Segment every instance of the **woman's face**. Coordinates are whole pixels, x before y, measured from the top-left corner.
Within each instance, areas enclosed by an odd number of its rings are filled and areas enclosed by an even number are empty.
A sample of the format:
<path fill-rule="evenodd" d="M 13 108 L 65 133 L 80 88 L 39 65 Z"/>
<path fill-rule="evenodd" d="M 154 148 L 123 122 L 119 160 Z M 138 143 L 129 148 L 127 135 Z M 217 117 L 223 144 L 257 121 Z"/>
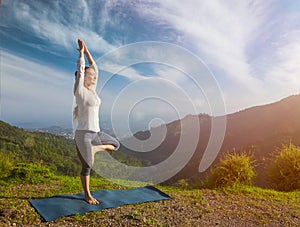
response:
<path fill-rule="evenodd" d="M 96 83 L 97 76 L 94 70 L 90 68 L 89 68 L 87 69 L 86 69 L 85 73 L 84 80 L 86 84 L 86 85 L 90 86 L 91 85 L 95 85 Z"/>

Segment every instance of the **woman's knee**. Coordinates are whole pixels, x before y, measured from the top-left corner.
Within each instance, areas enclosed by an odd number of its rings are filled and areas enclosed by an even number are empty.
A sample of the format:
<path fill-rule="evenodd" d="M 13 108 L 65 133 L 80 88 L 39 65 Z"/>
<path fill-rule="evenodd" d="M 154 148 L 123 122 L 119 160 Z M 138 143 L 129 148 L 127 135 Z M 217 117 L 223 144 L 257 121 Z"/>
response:
<path fill-rule="evenodd" d="M 91 172 L 91 167 L 87 166 L 82 166 L 82 169 L 80 175 L 83 176 L 89 176 Z"/>
<path fill-rule="evenodd" d="M 120 143 L 116 140 L 114 140 L 113 143 L 110 144 L 114 146 L 114 149 L 115 151 L 119 149 L 120 145 Z"/>

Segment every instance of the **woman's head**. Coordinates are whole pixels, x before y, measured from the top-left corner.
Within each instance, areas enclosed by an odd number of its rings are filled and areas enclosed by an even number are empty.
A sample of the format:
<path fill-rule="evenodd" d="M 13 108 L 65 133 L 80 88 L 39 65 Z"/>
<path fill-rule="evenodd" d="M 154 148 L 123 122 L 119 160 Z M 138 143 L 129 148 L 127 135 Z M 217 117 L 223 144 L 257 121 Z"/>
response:
<path fill-rule="evenodd" d="M 86 67 L 85 70 L 84 82 L 86 86 L 88 86 L 95 85 L 97 80 L 97 74 L 94 69 L 90 68 L 91 67 Z"/>
<path fill-rule="evenodd" d="M 97 77 L 97 73 L 91 68 L 87 66 L 85 68 L 84 78 L 84 82 L 86 86 L 88 86 L 95 85 L 96 83 Z M 77 70 L 75 73 L 75 79 L 77 79 Z"/>

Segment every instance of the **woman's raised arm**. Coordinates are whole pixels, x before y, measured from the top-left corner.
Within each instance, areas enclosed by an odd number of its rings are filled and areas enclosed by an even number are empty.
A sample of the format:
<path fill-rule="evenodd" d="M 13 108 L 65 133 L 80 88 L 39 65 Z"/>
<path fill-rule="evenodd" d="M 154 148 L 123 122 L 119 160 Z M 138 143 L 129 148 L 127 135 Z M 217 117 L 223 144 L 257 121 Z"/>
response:
<path fill-rule="evenodd" d="M 82 95 L 82 91 L 84 84 L 84 74 L 85 66 L 84 55 L 85 45 L 83 41 L 84 40 L 78 39 L 78 46 L 77 50 L 79 51 L 79 58 L 77 62 L 77 70 L 75 76 L 76 80 L 74 86 L 74 96 L 77 93 Z"/>
<path fill-rule="evenodd" d="M 96 75 L 96 80 L 94 85 L 91 85 L 91 87 L 95 92 L 98 80 L 98 68 L 93 58 L 84 42 L 82 40 L 84 48 L 84 53 L 88 61 L 89 65 L 89 67 L 95 71 Z"/>
<path fill-rule="evenodd" d="M 87 47 L 84 43 L 83 41 L 84 47 L 84 53 L 88 61 L 89 65 L 91 65 L 95 64 L 94 60 Z"/>

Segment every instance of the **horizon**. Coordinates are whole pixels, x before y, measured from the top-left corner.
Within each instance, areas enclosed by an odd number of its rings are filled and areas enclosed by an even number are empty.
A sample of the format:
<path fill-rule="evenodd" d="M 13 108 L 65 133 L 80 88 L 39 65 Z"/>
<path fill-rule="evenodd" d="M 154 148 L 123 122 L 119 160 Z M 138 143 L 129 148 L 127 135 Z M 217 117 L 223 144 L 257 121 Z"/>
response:
<path fill-rule="evenodd" d="M 15 124 L 16 123 L 6 122 L 13 126 L 15 126 L 21 128 L 30 130 L 31 129 L 48 129 L 53 127 L 57 127 L 63 129 L 72 129 L 72 126 L 60 125 L 48 125 L 45 127 L 35 127 L 36 124 L 36 126 L 41 125 L 41 124 L 34 122 L 22 122 Z M 300 93 L 296 93 L 298 94 L 292 94 L 286 97 L 284 97 L 280 99 L 270 103 L 267 103 L 259 105 L 247 107 L 243 109 L 239 110 L 236 111 L 231 113 L 227 113 L 226 116 L 230 115 L 244 111 L 246 111 L 249 109 L 271 105 L 277 103 L 294 96 L 300 96 Z M 212 116 L 205 113 L 199 113 L 195 115 L 193 115 L 189 114 L 180 119 L 176 119 L 169 122 L 165 122 L 165 124 L 169 124 L 175 122 L 173 121 L 181 120 L 186 117 L 190 116 L 207 115 L 211 117 L 219 117 L 217 116 Z M 104 130 L 110 129 L 112 128 L 108 127 L 107 122 L 102 122 L 102 125 L 106 127 L 100 127 L 105 129 Z M 141 131 L 150 130 L 150 128 L 145 128 L 140 130 L 134 131 L 133 129 L 133 133 L 135 133 Z M 158 125 L 154 127 L 158 127 L 162 125 Z"/>
<path fill-rule="evenodd" d="M 299 94 L 300 80 L 299 76 L 300 70 L 297 60 L 300 56 L 300 3 L 293 1 L 244 1 L 239 3 L 214 1 L 208 2 L 188 1 L 182 4 L 178 1 L 144 1 L 139 3 L 134 1 L 86 1 L 42 2 L 33 0 L 22 2 L 3 0 L 0 6 L 0 26 L 1 40 L 0 44 L 1 84 L 1 120 L 17 126 L 28 122 L 43 127 L 71 125 L 73 75 L 78 55 L 76 42 L 79 37 L 85 41 L 100 69 L 99 74 L 98 92 L 101 96 L 100 122 L 109 124 L 113 115 L 115 122 L 125 122 L 132 131 L 146 130 L 150 127 L 180 119 L 184 116 L 204 113 L 213 116 L 230 114 L 252 107 L 273 103 L 292 95 Z M 174 45 L 172 50 L 166 49 L 164 58 L 156 58 L 163 53 L 157 48 L 147 52 L 142 48 L 134 49 L 134 45 L 148 41 Z M 199 68 L 195 68 L 188 59 L 182 57 L 176 48 L 180 49 L 197 57 L 199 61 L 197 67 L 203 67 L 203 78 L 197 74 Z M 132 46 L 124 56 L 126 60 L 116 58 L 122 49 Z M 144 61 L 138 61 L 131 65 L 127 65 L 127 60 L 135 59 L 137 55 Z M 114 58 L 108 59 L 110 53 L 117 53 Z M 216 93 L 213 97 L 209 96 L 209 92 Z M 152 62 L 148 59 L 161 59 Z M 134 103 L 129 100 L 137 98 Z"/>

